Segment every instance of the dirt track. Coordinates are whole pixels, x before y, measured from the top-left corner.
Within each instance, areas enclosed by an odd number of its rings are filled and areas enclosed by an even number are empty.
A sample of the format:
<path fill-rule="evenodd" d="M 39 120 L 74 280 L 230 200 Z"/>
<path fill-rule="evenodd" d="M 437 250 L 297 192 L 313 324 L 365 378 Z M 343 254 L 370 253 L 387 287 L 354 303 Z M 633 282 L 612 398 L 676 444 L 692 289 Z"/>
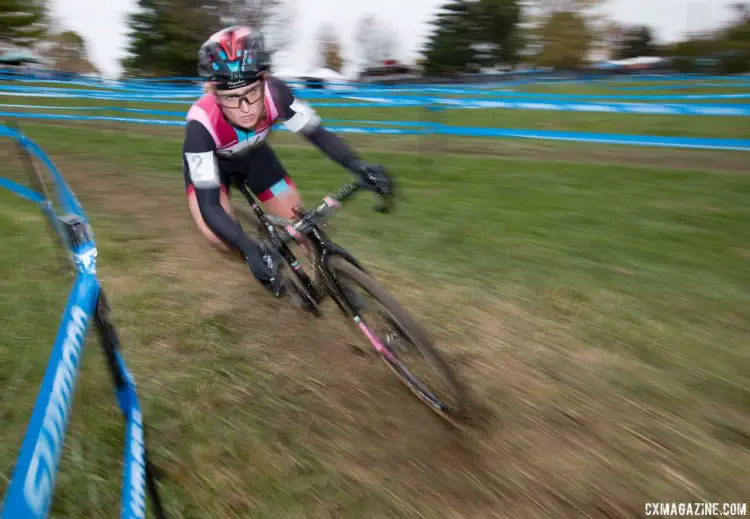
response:
<path fill-rule="evenodd" d="M 189 217 L 178 182 L 165 187 L 156 181 L 133 180 L 102 167 L 53 157 L 93 219 L 103 216 L 157 238 L 164 247 L 155 260 L 126 273 L 103 265 L 101 277 L 115 303 L 147 272 L 158 272 L 200 299 L 200 315 L 235 316 L 228 326 L 254 332 L 235 347 L 249 353 L 258 362 L 259 370 L 273 376 L 284 392 L 283 401 L 266 394 L 242 414 L 227 413 L 240 428 L 243 417 L 266 420 L 282 445 L 292 438 L 315 455 L 317 463 L 380 496 L 388 505 L 370 516 L 471 518 L 492 517 L 642 517 L 644 504 L 660 490 L 669 490 L 672 500 L 694 496 L 695 485 L 671 467 L 670 454 L 643 434 L 657 420 L 649 410 L 617 395 L 594 373 L 613 369 L 635 373 L 642 368 L 572 341 L 565 326 L 533 316 L 500 301 L 483 300 L 456 287 L 426 286 L 392 269 L 375 270 L 381 280 L 405 305 L 417 310 L 469 382 L 477 404 L 478 424 L 463 433 L 447 428 L 411 396 L 375 358 L 353 354 L 350 345 L 357 340 L 330 306 L 322 322 L 303 316 L 283 302 L 270 300 L 252 283 L 243 266 L 226 260 L 204 243 Z M 152 382 L 143 383 L 144 377 L 157 377 L 164 392 L 177 392 L 158 355 L 179 355 L 178 347 L 168 339 L 127 354 L 139 360 L 133 373 L 140 385 L 148 422 Z M 167 475 L 164 485 L 186 485 L 188 491 L 211 502 L 210 492 L 197 486 L 185 459 L 164 461 Z M 307 517 L 344 517 L 336 504 L 323 495 L 310 505 Z M 240 518 L 253 511 L 252 487 L 239 484 L 237 502 L 226 504 Z M 294 463 L 268 450 L 258 463 Z M 232 476 L 218 459 L 215 466 L 202 466 L 201 471 Z M 156 432 L 149 437 L 152 443 L 175 441 Z M 440 307 L 441 315 L 430 318 L 427 311 Z M 431 301 L 428 305 L 421 296 L 429 289 Z M 657 489 L 647 476 L 659 476 Z"/>

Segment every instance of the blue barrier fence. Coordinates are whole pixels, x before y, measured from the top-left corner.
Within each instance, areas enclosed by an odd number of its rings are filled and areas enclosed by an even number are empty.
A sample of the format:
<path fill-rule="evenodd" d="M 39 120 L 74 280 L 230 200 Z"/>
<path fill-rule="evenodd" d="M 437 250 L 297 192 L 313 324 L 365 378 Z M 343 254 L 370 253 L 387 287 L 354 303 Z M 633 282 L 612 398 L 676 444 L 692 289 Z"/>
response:
<path fill-rule="evenodd" d="M 506 101 L 460 100 L 443 98 L 407 99 L 392 99 L 372 97 L 347 97 L 348 102 L 314 102 L 317 107 L 355 108 L 362 107 L 380 108 L 413 106 L 430 107 L 438 106 L 448 109 L 499 109 L 617 113 L 676 115 L 750 116 L 750 104 L 701 104 L 675 103 L 669 104 L 647 103 L 594 103 L 532 100 L 526 101 Z M 114 105 L 100 107 L 22 104 L 0 103 L 0 107 L 45 110 L 89 111 L 93 110 L 126 111 L 183 117 L 185 112 L 123 107 Z M 195 98 L 188 100 L 158 100 L 159 104 L 179 104 L 189 108 Z M 315 101 L 306 97 L 307 101 Z M 108 99 L 114 101 L 120 99 Z"/>
<path fill-rule="evenodd" d="M 422 126 L 415 128 L 389 128 L 344 126 L 335 124 L 327 125 L 328 129 L 336 133 L 395 135 L 451 135 L 461 137 L 516 138 L 623 145 L 742 151 L 750 151 L 750 139 L 687 138 L 644 135 L 598 134 L 591 133 L 497 128 L 460 127 L 434 123 L 426 123 L 404 122 L 400 123 L 367 121 L 373 123 L 407 126 Z M 49 120 L 94 121 L 105 121 L 179 127 L 186 125 L 184 120 L 169 120 L 100 116 L 82 116 L 59 114 L 37 114 L 0 112 L 0 117 L 14 117 Z M 276 129 L 285 130 L 283 126 L 277 124 Z M 361 124 L 366 121 L 356 121 Z"/>
<path fill-rule="evenodd" d="M 750 99 L 750 77 L 735 76 L 728 78 L 700 77 L 700 85 L 730 86 L 736 89 L 748 88 L 747 92 L 712 94 L 592 95 L 515 92 L 508 87 L 535 82 L 568 83 L 595 81 L 600 79 L 518 79 L 504 83 L 473 85 L 410 85 L 406 87 L 389 87 L 369 85 L 350 85 L 334 90 L 306 89 L 303 85 L 291 84 L 298 94 L 318 107 L 356 108 L 363 107 L 420 107 L 430 109 L 501 109 L 698 116 L 750 116 L 750 103 L 725 101 Z M 74 80 L 46 79 L 49 84 L 67 84 L 66 88 L 40 85 L 40 78 L 14 77 L 11 84 L 0 84 L 0 96 L 36 98 L 75 99 L 162 105 L 164 109 L 118 106 L 73 106 L 33 104 L 0 104 L 6 111 L 0 112 L 0 117 L 18 117 L 42 120 L 102 121 L 169 126 L 184 126 L 186 109 L 202 92 L 197 85 L 179 86 L 156 80 L 105 81 L 79 78 Z M 328 120 L 332 130 L 349 133 L 408 135 L 413 134 L 438 134 L 483 137 L 510 137 L 618 144 L 735 150 L 750 151 L 750 141 L 743 139 L 712 139 L 651 136 L 606 135 L 497 128 L 470 128 L 423 122 Z M 671 89 L 675 85 L 647 85 L 650 80 L 685 82 L 678 87 L 685 88 L 696 85 L 694 77 L 656 76 L 658 77 L 616 78 L 615 81 L 633 81 L 634 87 L 616 87 L 622 89 Z M 155 117 L 127 117 L 96 115 L 91 112 L 115 112 L 146 115 Z M 663 102 L 667 100 L 721 100 L 723 103 Z M 33 113 L 9 111 L 10 108 L 36 111 Z M 173 105 L 183 105 L 181 109 L 169 110 Z M 84 114 L 58 113 L 62 111 L 88 113 Z M 82 88 L 69 88 L 73 84 Z"/>
<path fill-rule="evenodd" d="M 539 83 L 543 84 L 628 82 L 645 84 L 649 82 L 710 82 L 721 83 L 733 81 L 744 84 L 750 83 L 750 75 L 746 74 L 721 76 L 679 73 L 662 73 L 642 71 L 625 74 L 609 72 L 551 72 L 528 70 L 492 75 L 491 79 L 497 84 L 518 84 Z M 75 81 L 133 86 L 157 87 L 163 85 L 174 87 L 176 83 L 199 83 L 203 80 L 196 76 L 185 76 L 144 78 L 103 79 L 59 72 L 54 70 L 20 71 L 13 69 L 0 69 L 0 80 L 6 79 L 39 81 L 44 80 L 62 81 L 70 83 Z M 464 88 L 483 88 L 492 87 L 491 83 L 486 83 L 486 76 L 474 74 L 468 76 L 468 80 L 461 79 Z M 417 87 L 441 87 L 433 83 L 427 82 L 423 84 L 410 84 Z M 372 83 L 357 84 L 348 80 L 345 84 L 350 85 L 372 86 Z M 474 84 L 470 84 L 472 76 L 479 80 Z M 337 83 L 334 81 L 326 81 L 328 85 Z M 300 79 L 296 83 L 303 83 Z"/>
<path fill-rule="evenodd" d="M 143 415 L 135 382 L 126 365 L 109 313 L 107 300 L 97 274 L 95 237 L 88 218 L 73 192 L 47 155 L 39 146 L 17 130 L 0 126 L 0 137 L 13 139 L 28 155 L 27 160 L 38 159 L 45 165 L 54 186 L 54 197 L 49 199 L 43 194 L 6 178 L 0 177 L 0 186 L 38 205 L 46 217 L 75 269 L 75 278 L 53 342 L 52 348 L 12 473 L 0 504 L 0 518 L 5 519 L 41 519 L 49 515 L 55 488 L 77 381 L 80 373 L 88 330 L 95 324 L 114 385 L 114 395 L 124 420 L 124 446 L 122 462 L 116 466 L 121 475 L 119 517 L 126 519 L 144 518 L 146 513 L 146 488 L 157 516 L 163 517 L 163 507 L 154 480 L 144 440 Z M 59 204 L 60 212 L 54 207 Z"/>
<path fill-rule="evenodd" d="M 550 101 L 601 101 L 605 100 L 626 101 L 707 100 L 730 99 L 750 99 L 750 83 L 746 92 L 711 94 L 657 94 L 649 95 L 603 94 L 566 94 L 519 92 L 507 89 L 499 90 L 490 90 L 459 88 L 440 88 L 432 87 L 418 88 L 362 87 L 343 87 L 331 90 L 295 88 L 303 91 L 306 98 L 312 100 L 345 98 L 351 96 L 375 96 L 396 101 L 407 99 L 413 102 L 423 102 L 433 100 L 434 96 L 424 95 L 432 93 L 441 96 L 472 96 L 457 98 L 465 101 L 482 100 L 488 98 L 520 98 Z M 0 95 L 7 95 L 37 97 L 41 95 L 47 97 L 92 98 L 132 101 L 169 99 L 174 97 L 190 99 L 197 97 L 202 93 L 201 89 L 194 87 L 150 88 L 110 88 L 67 88 L 15 85 L 0 85 Z M 410 93 L 422 95 L 412 96 L 401 95 Z M 82 84 L 78 86 L 95 86 Z"/>
<path fill-rule="evenodd" d="M 506 102 L 491 102 L 477 101 L 470 104 L 455 104 L 450 101 L 445 102 L 437 101 L 430 103 L 396 104 L 374 101 L 358 103 L 314 103 L 318 107 L 375 107 L 418 106 L 444 109 L 475 109 L 498 108 L 528 110 L 563 111 L 610 113 L 625 113 L 667 115 L 703 115 L 726 116 L 750 116 L 750 105 L 730 104 L 703 105 L 687 104 L 650 104 L 628 103 L 594 103 Z M 188 107 L 192 104 L 192 100 L 168 103 L 185 105 L 185 110 L 180 111 L 125 107 L 112 105 L 96 107 L 86 106 L 62 106 L 19 104 L 6 104 L 0 103 L 0 107 L 7 108 L 80 112 L 102 111 L 146 114 L 184 118 Z"/>

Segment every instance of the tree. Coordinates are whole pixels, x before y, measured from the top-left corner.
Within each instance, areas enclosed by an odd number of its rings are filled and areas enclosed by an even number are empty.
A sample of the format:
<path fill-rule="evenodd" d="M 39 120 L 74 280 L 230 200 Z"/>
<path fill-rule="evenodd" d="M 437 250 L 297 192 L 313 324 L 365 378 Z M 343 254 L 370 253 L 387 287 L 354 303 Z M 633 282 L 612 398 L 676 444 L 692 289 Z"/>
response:
<path fill-rule="evenodd" d="M 211 34 L 227 26 L 237 24 L 249 25 L 262 31 L 266 39 L 267 49 L 272 55 L 285 47 L 291 39 L 295 12 L 291 7 L 291 0 L 138 0 L 139 10 L 128 18 L 129 44 L 123 66 L 128 74 L 134 74 L 195 76 L 197 72 L 197 56 L 200 46 Z"/>
<path fill-rule="evenodd" d="M 732 8 L 736 17 L 729 22 L 727 26 L 720 30 L 696 36 L 680 42 L 665 47 L 664 54 L 672 58 L 673 67 L 682 72 L 709 72 L 723 74 L 730 74 L 746 72 L 750 71 L 750 8 L 742 4 L 734 4 Z"/>
<path fill-rule="evenodd" d="M 37 43 L 46 34 L 47 14 L 47 4 L 42 0 L 1 0 L 0 5 L 0 42 L 22 47 L 29 47 Z"/>
<path fill-rule="evenodd" d="M 472 3 L 466 0 L 456 0 L 444 5 L 436 16 L 435 31 L 428 41 L 425 57 L 424 71 L 428 74 L 439 74 L 460 72 L 478 69 L 478 65 L 475 60 L 475 50 L 473 46 L 475 39 L 472 34 L 477 28 L 473 17 Z"/>
<path fill-rule="evenodd" d="M 525 0 L 528 22 L 527 36 L 529 45 L 528 50 L 535 64 L 542 66 L 566 69 L 582 65 L 596 48 L 611 47 L 610 36 L 606 33 L 609 23 L 598 11 L 608 0 Z"/>
<path fill-rule="evenodd" d="M 130 29 L 128 36 L 130 41 L 127 50 L 127 56 L 121 61 L 126 73 L 136 75 L 140 72 L 158 73 L 169 69 L 167 54 L 167 41 L 169 36 L 166 29 L 168 20 L 165 10 L 158 0 L 138 0 L 138 12 L 130 15 L 127 22 Z"/>
<path fill-rule="evenodd" d="M 318 34 L 318 39 L 319 55 L 323 66 L 340 73 L 343 67 L 343 59 L 341 53 L 341 44 L 340 40 L 336 34 L 334 27 L 330 24 L 324 24 L 321 28 Z"/>
<path fill-rule="evenodd" d="M 223 27 L 236 24 L 247 25 L 258 29 L 263 32 L 267 51 L 273 55 L 286 49 L 291 42 L 295 33 L 294 26 L 297 15 L 297 3 L 293 0 L 213 0 L 220 22 Z"/>
<path fill-rule="evenodd" d="M 521 19 L 521 7 L 518 0 L 451 0 L 439 10 L 433 23 L 435 30 L 427 42 L 425 53 L 425 71 L 429 74 L 435 74 L 476 71 L 481 68 L 516 62 L 522 41 L 519 26 Z"/>
<path fill-rule="evenodd" d="M 55 69 L 63 72 L 81 74 L 99 72 L 88 58 L 88 53 L 85 41 L 81 35 L 74 31 L 66 31 L 61 33 L 53 34 L 49 39 L 50 44 L 45 52 L 46 56 L 53 59 L 55 63 Z"/>
<path fill-rule="evenodd" d="M 635 58 L 641 56 L 649 56 L 654 55 L 656 51 L 656 47 L 651 29 L 644 25 L 631 28 L 625 30 L 617 46 L 615 54 L 615 59 L 622 59 Z"/>
<path fill-rule="evenodd" d="M 381 64 L 388 59 L 395 59 L 398 52 L 396 38 L 392 32 L 378 20 L 376 16 L 372 14 L 365 14 L 358 22 L 355 29 L 355 39 L 360 62 L 362 68 L 369 68 Z"/>
<path fill-rule="evenodd" d="M 613 20 L 606 20 L 602 25 L 599 31 L 599 35 L 595 40 L 593 44 L 592 53 L 596 54 L 599 60 L 611 59 L 615 59 L 620 51 L 625 35 L 627 29 L 619 23 Z"/>
<path fill-rule="evenodd" d="M 517 63 L 518 55 L 522 45 L 522 36 L 518 28 L 521 18 L 521 7 L 517 0 L 479 0 L 474 9 L 474 21 L 477 25 L 477 40 L 474 44 L 475 48 L 481 46 L 486 49 L 479 60 L 483 65 L 491 67 L 500 64 Z"/>
<path fill-rule="evenodd" d="M 128 74 L 135 75 L 143 74 L 156 76 L 175 75 L 194 77 L 197 73 L 197 54 L 201 44 L 206 40 L 208 36 L 220 28 L 220 20 L 215 10 L 206 8 L 207 2 L 199 0 L 138 0 L 138 12 L 129 16 L 128 25 L 130 29 L 127 56 L 123 61 L 123 66 Z"/>
<path fill-rule="evenodd" d="M 584 63 L 594 42 L 594 36 L 587 25 L 585 18 L 575 11 L 556 11 L 549 15 L 536 33 L 540 49 L 533 62 L 540 66 L 561 69 L 573 69 Z"/>

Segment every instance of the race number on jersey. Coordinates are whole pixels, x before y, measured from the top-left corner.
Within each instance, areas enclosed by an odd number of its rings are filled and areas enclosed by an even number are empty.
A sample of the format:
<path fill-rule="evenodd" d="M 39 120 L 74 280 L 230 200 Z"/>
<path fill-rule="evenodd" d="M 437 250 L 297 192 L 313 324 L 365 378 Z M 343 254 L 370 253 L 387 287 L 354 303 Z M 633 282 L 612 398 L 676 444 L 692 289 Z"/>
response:
<path fill-rule="evenodd" d="M 190 177 L 192 182 L 196 188 L 215 188 L 221 185 L 220 177 L 213 151 L 198 153 L 185 153 L 186 160 L 188 165 Z"/>

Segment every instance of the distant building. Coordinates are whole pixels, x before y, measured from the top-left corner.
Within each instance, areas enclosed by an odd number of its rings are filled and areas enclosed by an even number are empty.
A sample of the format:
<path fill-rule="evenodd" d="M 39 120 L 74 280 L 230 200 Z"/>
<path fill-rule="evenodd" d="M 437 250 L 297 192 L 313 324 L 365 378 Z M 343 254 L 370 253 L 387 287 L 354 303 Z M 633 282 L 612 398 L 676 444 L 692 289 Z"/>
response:
<path fill-rule="evenodd" d="M 365 68 L 360 74 L 358 80 L 361 82 L 375 82 L 383 80 L 406 79 L 421 77 L 421 70 L 416 67 L 407 65 L 393 59 L 384 60 L 382 65 Z"/>

